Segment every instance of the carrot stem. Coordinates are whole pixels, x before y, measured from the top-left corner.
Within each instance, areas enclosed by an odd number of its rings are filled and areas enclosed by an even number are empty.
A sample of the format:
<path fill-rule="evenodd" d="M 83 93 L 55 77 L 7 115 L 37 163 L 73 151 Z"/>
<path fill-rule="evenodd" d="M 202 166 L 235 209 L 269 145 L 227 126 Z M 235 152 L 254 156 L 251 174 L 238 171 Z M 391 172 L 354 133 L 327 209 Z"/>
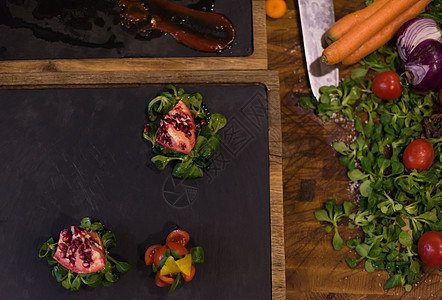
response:
<path fill-rule="evenodd" d="M 353 64 L 357 62 L 366 56 L 379 48 L 393 38 L 396 33 L 403 24 L 409 20 L 414 18 L 433 0 L 421 0 L 419 1 L 396 18 L 374 36 L 368 40 L 356 50 L 348 56 L 341 61 L 345 65 L 349 65 Z"/>
<path fill-rule="evenodd" d="M 326 38 L 329 45 L 339 39 L 352 28 L 375 13 L 378 10 L 391 0 L 377 0 L 365 8 L 364 8 L 354 12 L 346 15 L 333 24 L 328 30 L 326 34 Z"/>
<path fill-rule="evenodd" d="M 330 64 L 334 64 L 338 63 L 357 49 L 366 41 L 372 37 L 389 23 L 413 5 L 419 1 L 417 0 L 391 0 L 365 20 L 354 27 L 340 39 L 333 43 L 324 50 L 322 58 L 325 63 Z"/>

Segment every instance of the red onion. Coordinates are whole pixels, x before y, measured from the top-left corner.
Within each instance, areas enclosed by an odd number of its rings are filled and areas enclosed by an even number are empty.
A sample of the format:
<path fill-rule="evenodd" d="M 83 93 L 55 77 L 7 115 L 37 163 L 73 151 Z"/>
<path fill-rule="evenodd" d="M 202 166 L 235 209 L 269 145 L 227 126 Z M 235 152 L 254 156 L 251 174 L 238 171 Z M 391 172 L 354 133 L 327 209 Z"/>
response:
<path fill-rule="evenodd" d="M 406 75 L 413 86 L 418 89 L 425 90 L 435 90 L 442 87 L 442 43 L 433 39 L 430 39 L 423 41 L 409 54 L 405 67 Z"/>
<path fill-rule="evenodd" d="M 407 61 L 408 57 L 418 45 L 424 41 L 429 40 L 434 40 L 438 41 L 442 43 L 441 33 L 437 26 L 436 22 L 431 18 L 414 18 L 404 23 L 398 31 L 397 36 L 397 46 L 400 57 L 405 62 Z"/>

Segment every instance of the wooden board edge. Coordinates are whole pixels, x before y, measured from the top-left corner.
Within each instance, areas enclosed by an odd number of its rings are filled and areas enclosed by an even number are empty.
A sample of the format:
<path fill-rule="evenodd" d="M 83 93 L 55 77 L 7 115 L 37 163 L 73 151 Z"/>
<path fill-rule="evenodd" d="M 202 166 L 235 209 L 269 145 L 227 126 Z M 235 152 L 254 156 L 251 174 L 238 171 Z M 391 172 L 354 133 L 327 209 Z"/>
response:
<path fill-rule="evenodd" d="M 269 156 L 270 211 L 271 233 L 271 251 L 272 299 L 286 299 L 285 251 L 284 242 L 283 184 L 282 175 L 282 140 L 279 83 L 278 71 L 261 70 L 255 71 L 251 70 L 233 71 L 208 70 L 200 71 L 169 71 L 159 72 L 144 71 L 118 72 L 81 72 L 71 73 L 65 72 L 0 74 L 0 89 L 12 89 L 21 88 L 25 89 L 42 88 L 94 87 L 107 86 L 158 84 L 172 83 L 177 84 L 209 84 L 216 85 L 243 84 L 259 84 L 266 87 L 268 99 Z"/>
<path fill-rule="evenodd" d="M 131 71 L 154 70 L 210 70 L 214 69 L 223 70 L 232 69 L 236 70 L 249 69 L 267 69 L 268 65 L 267 58 L 267 45 L 265 4 L 265 0 L 252 0 L 252 8 L 253 52 L 250 56 L 242 57 L 190 57 L 154 58 L 90 59 L 63 59 L 41 60 L 28 60 L 0 61 L 0 74 L 4 73 L 33 72 L 64 72 L 69 71 L 73 72 L 84 71 Z"/>

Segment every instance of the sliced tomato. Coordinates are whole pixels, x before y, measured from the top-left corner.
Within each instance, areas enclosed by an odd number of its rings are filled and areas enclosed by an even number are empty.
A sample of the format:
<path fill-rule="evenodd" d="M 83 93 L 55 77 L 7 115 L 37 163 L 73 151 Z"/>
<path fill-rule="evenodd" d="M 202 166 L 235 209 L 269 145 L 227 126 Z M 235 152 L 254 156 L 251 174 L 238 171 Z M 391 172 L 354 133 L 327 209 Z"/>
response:
<path fill-rule="evenodd" d="M 159 244 L 157 244 L 149 247 L 146 251 L 144 256 L 144 260 L 146 265 L 152 265 L 153 263 L 153 257 L 157 249 L 158 249 L 163 246 Z"/>
<path fill-rule="evenodd" d="M 183 244 L 172 242 L 168 242 L 170 243 L 166 243 L 166 245 L 171 251 L 175 251 L 176 252 L 180 255 L 183 256 L 187 254 L 188 253 L 188 249 L 182 245 Z"/>
<path fill-rule="evenodd" d="M 170 285 L 174 282 L 173 281 L 172 279 L 172 283 L 169 283 L 162 280 L 163 277 L 167 277 L 165 276 L 161 276 L 159 272 L 157 272 L 155 278 L 155 284 L 159 287 L 165 287 Z"/>
<path fill-rule="evenodd" d="M 163 257 L 165 257 L 165 252 L 167 249 L 166 245 L 162 246 L 156 250 L 153 256 L 153 264 L 158 267 L 160 266 L 160 262 Z"/>
<path fill-rule="evenodd" d="M 157 278 L 158 276 L 158 280 L 159 280 L 168 285 L 174 284 L 173 283 L 175 279 L 175 276 L 173 275 L 161 275 L 160 272 L 157 272 L 156 275 Z"/>
<path fill-rule="evenodd" d="M 181 273 L 182 275 L 183 281 L 188 282 L 192 280 L 195 274 L 196 270 L 195 266 L 193 264 L 191 267 L 191 272 L 189 276 L 183 273 Z"/>
<path fill-rule="evenodd" d="M 166 240 L 166 244 L 169 243 L 173 242 L 174 243 L 178 243 L 184 246 L 185 247 L 188 243 L 190 239 L 190 237 L 188 233 L 186 231 L 182 230 L 174 230 L 167 236 Z"/>

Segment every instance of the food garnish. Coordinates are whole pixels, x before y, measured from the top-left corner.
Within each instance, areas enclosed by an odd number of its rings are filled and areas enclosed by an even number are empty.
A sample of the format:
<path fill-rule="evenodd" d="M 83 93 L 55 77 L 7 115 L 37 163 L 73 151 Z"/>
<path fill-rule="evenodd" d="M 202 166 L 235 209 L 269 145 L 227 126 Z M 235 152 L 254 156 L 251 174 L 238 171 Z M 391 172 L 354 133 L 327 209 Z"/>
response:
<path fill-rule="evenodd" d="M 351 72 L 351 76 L 341 81 L 338 86 L 325 86 L 320 89 L 321 95 L 319 99 L 304 97 L 300 98 L 300 105 L 314 110 L 325 122 L 341 114 L 348 120 L 353 122 L 355 137 L 349 144 L 338 140 L 333 143 L 333 147 L 339 155 L 339 160 L 348 170 L 347 175 L 352 182 L 357 183 L 359 190 L 358 200 L 354 202 L 344 201 L 339 205 L 335 199 L 326 200 L 324 209 L 316 209 L 315 214 L 316 219 L 331 224 L 325 227 L 327 232 L 333 232 L 332 245 L 335 250 L 339 250 L 346 246 L 355 250 L 357 255 L 345 258 L 349 268 L 354 268 L 363 260 L 366 272 L 385 270 L 391 275 L 384 285 L 384 290 L 401 285 L 408 291 L 421 279 L 421 264 L 426 258 L 422 251 L 418 251 L 418 241 L 429 232 L 434 231 L 440 234 L 442 230 L 442 178 L 442 138 L 440 134 L 442 126 L 442 118 L 432 110 L 440 110 L 437 92 L 432 90 L 416 91 L 406 76 L 400 76 L 400 88 L 396 84 L 396 93 L 392 93 L 391 97 L 378 93 L 373 78 L 385 72 L 404 73 L 405 67 L 399 56 L 395 41 L 391 41 L 359 61 L 360 65 Z M 344 224 L 362 231 L 363 236 L 345 241 L 337 229 Z M 434 10 L 434 6 L 428 6 L 427 17 Z"/>
<path fill-rule="evenodd" d="M 60 232 L 59 241 L 55 243 L 52 237 L 40 247 L 39 254 L 39 258 L 46 258 L 49 265 L 53 266 L 52 275 L 63 287 L 72 291 L 77 291 L 81 288 L 82 284 L 92 287 L 97 287 L 101 284 L 107 287 L 112 286 L 118 279 L 120 274 L 127 272 L 130 268 L 129 263 L 118 261 L 109 255 L 109 249 L 115 246 L 115 235 L 110 231 L 105 229 L 103 225 L 99 222 L 92 222 L 89 217 L 82 219 L 80 227 L 72 226 L 71 229 L 64 229 Z"/>
<path fill-rule="evenodd" d="M 145 125 L 143 133 L 144 138 L 152 143 L 154 156 L 152 157 L 152 161 L 158 170 L 162 170 L 172 161 L 176 161 L 172 173 L 174 177 L 190 179 L 198 178 L 203 176 L 203 170 L 207 168 L 213 155 L 222 143 L 217 133 L 221 129 L 226 125 L 226 119 L 224 115 L 217 113 L 210 113 L 202 101 L 202 95 L 198 93 L 190 94 L 185 94 L 183 89 L 177 89 L 172 85 L 167 85 L 166 90 L 159 96 L 153 99 L 148 105 L 147 111 L 149 120 L 152 122 Z M 163 116 L 158 125 L 154 122 L 160 114 Z"/>
<path fill-rule="evenodd" d="M 168 293 L 170 297 L 174 293 L 175 289 L 181 286 L 183 281 L 188 282 L 192 280 L 196 272 L 195 264 L 199 264 L 204 262 L 204 250 L 200 247 L 187 248 L 190 238 L 189 234 L 185 231 L 180 229 L 176 229 L 167 236 L 165 245 L 156 244 L 149 247 L 146 251 L 144 256 L 145 264 L 152 267 L 153 271 L 155 273 L 155 284 L 160 287 L 171 286 Z"/>

